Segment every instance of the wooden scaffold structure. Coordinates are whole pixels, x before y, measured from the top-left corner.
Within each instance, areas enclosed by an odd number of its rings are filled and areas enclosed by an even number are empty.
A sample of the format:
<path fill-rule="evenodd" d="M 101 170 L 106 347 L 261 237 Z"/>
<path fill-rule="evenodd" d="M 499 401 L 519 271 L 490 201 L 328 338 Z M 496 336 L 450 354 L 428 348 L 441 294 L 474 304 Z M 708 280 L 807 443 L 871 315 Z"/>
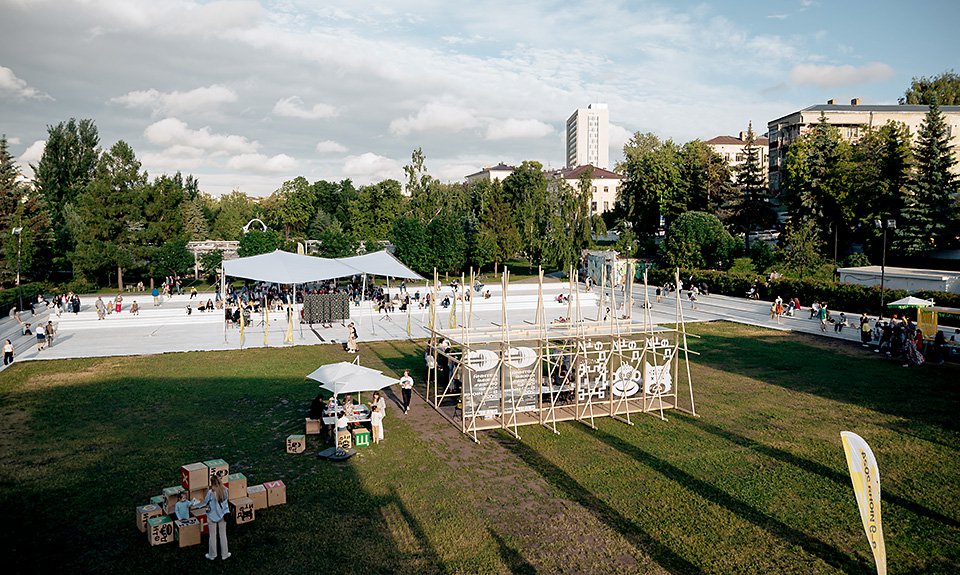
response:
<path fill-rule="evenodd" d="M 438 314 L 439 279 L 435 272 L 430 291 L 428 365 L 425 400 L 476 442 L 480 431 L 503 429 L 520 438 L 520 427 L 538 424 L 558 433 L 557 422 L 573 420 L 595 428 L 595 418 L 612 417 L 631 426 L 635 414 L 650 414 L 666 421 L 665 413 L 673 409 L 696 416 L 689 357 L 696 353 L 689 349 L 681 299 L 677 293 L 673 326 L 653 324 L 646 270 L 643 274 L 642 317 L 634 318 L 633 264 L 629 263 L 621 280 L 615 258 L 612 265 L 604 266 L 602 276 L 593 289 L 599 289 L 595 318 L 584 316 L 578 272 L 570 269 L 567 316 L 548 321 L 545 314 L 542 268 L 539 273 L 535 320 L 512 324 L 508 312 L 509 272 L 505 270 L 501 278 L 501 318 L 489 325 L 474 325 L 472 289 L 476 282 L 472 271 L 468 285 L 461 279 L 462 292 L 455 292 L 447 323 Z M 623 286 L 618 301 L 616 282 Z"/>

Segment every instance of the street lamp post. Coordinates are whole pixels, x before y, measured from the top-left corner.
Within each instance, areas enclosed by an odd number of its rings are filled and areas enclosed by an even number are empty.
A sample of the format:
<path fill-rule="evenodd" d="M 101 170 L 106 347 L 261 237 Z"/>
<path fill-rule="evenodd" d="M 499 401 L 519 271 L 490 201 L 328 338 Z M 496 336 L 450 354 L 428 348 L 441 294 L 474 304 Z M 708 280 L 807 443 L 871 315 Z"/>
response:
<path fill-rule="evenodd" d="M 875 220 L 875 224 L 878 229 L 882 229 L 883 234 L 882 247 L 881 280 L 881 316 L 883 312 L 885 293 L 885 271 L 886 249 L 887 229 L 896 230 L 896 219 L 889 219 L 884 222 L 879 219 Z"/>
<path fill-rule="evenodd" d="M 22 235 L 23 227 L 17 227 L 12 230 L 13 235 L 17 236 L 18 247 L 17 252 L 17 263 L 16 284 L 18 295 L 19 311 L 23 310 L 21 283 L 21 255 Z"/>

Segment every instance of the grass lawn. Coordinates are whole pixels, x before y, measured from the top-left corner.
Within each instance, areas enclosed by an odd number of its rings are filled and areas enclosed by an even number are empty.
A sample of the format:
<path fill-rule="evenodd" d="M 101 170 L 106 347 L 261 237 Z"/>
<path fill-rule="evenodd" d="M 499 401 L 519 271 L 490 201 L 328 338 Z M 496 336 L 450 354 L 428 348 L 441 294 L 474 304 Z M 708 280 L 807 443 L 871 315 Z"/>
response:
<path fill-rule="evenodd" d="M 423 405 L 405 417 L 389 406 L 385 442 L 340 465 L 316 459 L 319 442 L 310 435 L 307 455 L 284 454 L 284 437 L 301 431 L 316 385 L 303 377 L 320 364 L 349 357 L 333 346 L 22 363 L 0 374 L 0 499 L 8 527 L 2 540 L 9 572 L 70 571 L 103 573 L 156 572 L 197 568 L 279 574 L 319 568 L 344 573 L 864 573 L 874 572 L 847 471 L 838 432 L 850 429 L 867 439 L 877 456 L 882 477 L 884 526 L 891 573 L 960 573 L 960 369 L 955 365 L 908 370 L 854 347 L 803 336 L 719 323 L 692 327 L 702 338 L 691 343 L 702 354 L 693 365 L 699 418 L 670 413 L 667 421 L 636 415 L 633 426 L 601 418 L 596 430 L 577 423 L 562 424 L 558 435 L 539 427 L 521 428 L 522 441 L 502 432 L 485 434 L 475 446 Z M 288 485 L 287 505 L 259 511 L 255 522 L 229 528 L 232 559 L 206 566 L 205 545 L 180 550 L 174 544 L 151 548 L 134 524 L 134 510 L 166 486 L 178 484 L 180 464 L 223 457 L 254 484 L 280 478 Z M 422 369 L 422 348 L 409 342 L 382 342 L 362 349 L 364 365 L 395 372 Z"/>

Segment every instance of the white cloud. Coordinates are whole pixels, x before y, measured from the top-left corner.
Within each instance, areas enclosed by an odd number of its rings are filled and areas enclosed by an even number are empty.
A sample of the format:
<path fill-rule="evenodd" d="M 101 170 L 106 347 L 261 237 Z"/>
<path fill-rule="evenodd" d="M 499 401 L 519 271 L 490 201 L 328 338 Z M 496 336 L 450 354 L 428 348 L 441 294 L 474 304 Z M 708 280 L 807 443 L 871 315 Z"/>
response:
<path fill-rule="evenodd" d="M 53 98 L 47 94 L 29 86 L 27 82 L 17 77 L 11 69 L 6 67 L 0 66 L 0 98 L 7 97 L 18 100 L 28 99 L 43 100 L 53 100 Z"/>
<path fill-rule="evenodd" d="M 7 141 L 8 145 L 18 145 L 21 143 L 21 139 L 18 137 L 7 137 Z"/>
<path fill-rule="evenodd" d="M 149 108 L 156 114 L 168 114 L 173 115 L 191 112 L 215 109 L 222 104 L 235 102 L 238 98 L 236 92 L 226 87 L 214 84 L 210 86 L 197 88 L 186 92 L 175 91 L 166 93 L 153 89 L 141 91 L 132 91 L 122 96 L 112 98 L 110 102 L 124 105 L 129 108 Z"/>
<path fill-rule="evenodd" d="M 338 142 L 329 140 L 318 142 L 315 149 L 319 153 L 343 153 L 349 150 L 348 148 Z"/>
<path fill-rule="evenodd" d="M 306 108 L 302 99 L 297 96 L 292 96 L 280 100 L 276 103 L 273 109 L 273 114 L 284 117 L 288 117 L 304 119 L 319 119 L 335 117 L 340 113 L 335 107 L 327 104 L 317 103 L 310 108 Z"/>
<path fill-rule="evenodd" d="M 394 134 L 402 136 L 415 132 L 431 131 L 435 130 L 458 131 L 477 127 L 481 124 L 472 110 L 457 104 L 441 101 L 427 103 L 415 114 L 407 117 L 394 119 L 390 124 L 390 131 Z"/>
<path fill-rule="evenodd" d="M 381 180 L 389 178 L 398 179 L 402 172 L 399 163 L 392 159 L 369 152 L 363 154 L 348 156 L 345 160 L 342 171 L 345 176 L 356 179 L 362 184 Z"/>
<path fill-rule="evenodd" d="M 212 133 L 208 127 L 204 127 L 198 130 L 191 130 L 186 123 L 176 118 L 166 118 L 152 124 L 145 129 L 144 134 L 151 143 L 167 147 L 180 145 L 197 148 L 211 152 L 224 152 L 232 154 L 239 154 L 254 153 L 259 148 L 259 143 L 238 135 Z"/>
<path fill-rule="evenodd" d="M 554 128 L 548 124 L 534 119 L 520 119 L 510 118 L 505 120 L 492 120 L 487 127 L 486 138 L 490 140 L 519 139 L 534 139 L 543 137 L 554 133 Z"/>
<path fill-rule="evenodd" d="M 29 146 L 16 160 L 20 167 L 23 178 L 32 179 L 34 175 L 31 166 L 37 164 L 40 160 L 44 152 L 45 144 L 45 140 L 37 140 Z"/>
<path fill-rule="evenodd" d="M 277 173 L 290 172 L 297 168 L 297 162 L 294 158 L 284 154 L 280 154 L 270 157 L 263 154 L 242 154 L 230 158 L 226 164 L 228 168 L 238 170 L 250 170 L 267 173 Z"/>
<path fill-rule="evenodd" d="M 619 125 L 613 123 L 609 123 L 608 127 L 609 143 L 610 149 L 616 152 L 615 154 L 611 154 L 611 157 L 618 157 L 622 152 L 623 146 L 632 137 L 634 133 Z"/>
<path fill-rule="evenodd" d="M 796 65 L 791 72 L 790 78 L 793 83 L 801 85 L 812 85 L 822 88 L 830 88 L 886 80 L 894 75 L 894 69 L 885 63 L 875 62 L 858 67 L 848 65 L 838 66 L 807 64 Z"/>

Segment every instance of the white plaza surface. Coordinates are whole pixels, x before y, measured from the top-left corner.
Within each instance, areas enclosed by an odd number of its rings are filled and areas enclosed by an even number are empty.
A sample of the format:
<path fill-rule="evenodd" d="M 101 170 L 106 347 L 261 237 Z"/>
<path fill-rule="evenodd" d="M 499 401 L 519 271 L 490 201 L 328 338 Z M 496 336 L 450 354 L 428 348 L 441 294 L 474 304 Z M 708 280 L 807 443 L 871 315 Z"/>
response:
<path fill-rule="evenodd" d="M 186 294 L 163 300 L 162 305 L 155 307 L 149 294 L 125 294 L 123 311 L 98 321 L 95 309 L 96 296 L 82 296 L 80 314 L 64 313 L 58 316 L 52 308 L 31 316 L 29 311 L 21 314 L 21 319 L 34 325 L 51 320 L 57 326 L 53 346 L 37 352 L 35 337 L 21 335 L 19 326 L 12 317 L 0 320 L 0 339 L 10 338 L 15 344 L 17 361 L 236 349 L 241 347 L 239 327 L 225 327 L 222 310 L 186 314 L 186 306 L 213 299 L 213 293 L 202 293 L 191 301 Z M 784 317 L 781 325 L 769 317 L 770 302 L 714 295 L 700 295 L 695 311 L 685 295 L 680 299 L 686 322 L 725 320 L 776 329 L 821 334 L 817 320 L 810 320 L 808 308 L 795 317 Z M 287 321 L 285 312 L 269 313 L 268 328 L 265 335 L 265 317 L 255 313 L 246 329 L 243 347 L 283 347 L 291 345 L 340 345 L 346 340 L 347 328 L 338 322 L 329 327 L 294 324 L 293 344 L 284 343 Z M 360 306 L 351 306 L 351 320 L 357 324 L 360 343 L 367 341 L 428 338 L 429 310 L 413 304 L 409 315 L 410 335 L 407 334 L 408 313 L 396 311 L 388 316 L 376 312 L 369 301 Z M 471 311 L 468 302 L 457 302 L 457 332 L 463 323 L 464 305 L 472 314 L 474 328 L 489 328 L 500 324 L 502 311 L 501 287 L 497 284 L 483 287 L 492 294 L 487 300 L 475 292 Z M 511 326 L 529 326 L 536 318 L 538 285 L 524 282 L 508 285 L 507 316 Z M 569 283 L 554 280 L 543 285 L 545 316 L 548 322 L 560 317 L 568 317 L 568 304 L 556 302 L 557 294 L 569 295 Z M 657 304 L 652 286 L 649 291 L 654 324 L 673 324 L 676 318 L 676 293 Z M 581 314 L 586 322 L 595 322 L 602 313 L 598 306 L 599 290 L 585 291 L 582 283 L 579 288 Z M 643 323 L 643 288 L 635 285 L 632 322 Z M 437 306 L 436 325 L 446 332 L 450 319 L 450 309 Z M 846 327 L 841 334 L 835 334 L 831 326 L 826 335 L 852 341 L 860 339 L 856 328 Z M 140 315 L 134 316 L 129 311 L 130 304 L 135 300 L 141 305 Z M 859 312 L 847 312 L 848 319 L 854 324 Z M 438 300 L 453 293 L 445 285 Z M 424 287 L 410 286 L 411 294 L 418 289 L 423 295 Z M 610 306 L 608 292 L 604 307 Z"/>

